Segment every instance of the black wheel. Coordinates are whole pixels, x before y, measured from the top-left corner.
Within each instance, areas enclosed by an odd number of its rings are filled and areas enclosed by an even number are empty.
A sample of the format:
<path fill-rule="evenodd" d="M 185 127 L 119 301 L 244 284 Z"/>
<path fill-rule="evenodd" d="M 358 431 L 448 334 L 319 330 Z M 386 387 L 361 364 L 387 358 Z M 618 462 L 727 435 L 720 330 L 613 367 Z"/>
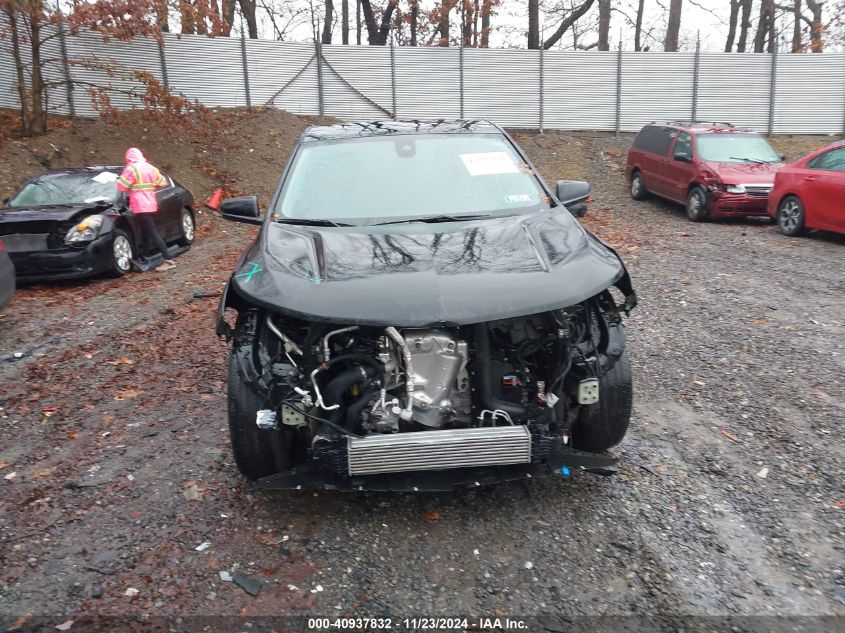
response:
<path fill-rule="evenodd" d="M 623 351 L 616 363 L 599 378 L 599 401 L 592 405 L 582 405 L 578 417 L 572 429 L 572 444 L 575 449 L 593 452 L 600 452 L 606 450 L 619 443 L 625 435 L 628 428 L 632 410 L 633 392 L 631 370 L 627 351 Z"/>
<path fill-rule="evenodd" d="M 633 200 L 642 200 L 646 198 L 648 194 L 642 174 L 638 171 L 634 171 L 631 178 L 630 189 L 630 193 Z"/>
<path fill-rule="evenodd" d="M 190 246 L 194 240 L 195 234 L 195 221 L 192 213 L 188 208 L 183 208 L 181 212 L 180 223 L 179 227 L 180 231 L 179 239 L 177 241 L 180 246 Z"/>
<path fill-rule="evenodd" d="M 695 222 L 700 222 L 707 219 L 708 211 L 708 201 L 706 192 L 701 186 L 696 186 L 691 189 L 687 195 L 686 208 L 686 215 L 689 220 Z"/>
<path fill-rule="evenodd" d="M 235 344 L 230 352 L 228 372 L 228 416 L 231 442 L 235 460 L 238 470 L 249 479 L 256 479 L 289 469 L 291 465 L 291 432 L 287 427 L 279 430 L 261 429 L 256 425 L 256 413 L 264 407 L 264 400 L 246 380 L 241 373 L 240 364 L 251 362 L 252 349 L 251 344 Z"/>
<path fill-rule="evenodd" d="M 805 230 L 805 215 L 803 203 L 796 195 L 789 195 L 782 200 L 778 206 L 777 217 L 778 227 L 783 234 L 791 237 L 803 234 Z"/>
<path fill-rule="evenodd" d="M 132 243 L 126 232 L 120 229 L 114 229 L 111 246 L 110 265 L 107 271 L 108 275 L 116 278 L 124 275 L 130 271 L 134 254 Z"/>

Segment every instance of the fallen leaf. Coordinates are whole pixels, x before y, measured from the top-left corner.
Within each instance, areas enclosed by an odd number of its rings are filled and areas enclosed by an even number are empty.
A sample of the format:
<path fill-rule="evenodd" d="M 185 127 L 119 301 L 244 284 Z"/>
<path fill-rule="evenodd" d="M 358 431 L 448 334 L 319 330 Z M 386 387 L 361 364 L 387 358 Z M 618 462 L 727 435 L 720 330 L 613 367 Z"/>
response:
<path fill-rule="evenodd" d="M 203 495 L 199 488 L 196 484 L 192 484 L 192 485 L 185 488 L 183 492 L 183 496 L 188 500 L 199 501 L 203 499 Z"/>
<path fill-rule="evenodd" d="M 703 381 L 699 380 L 692 380 L 693 384 L 700 386 L 706 386 L 707 383 Z"/>
<path fill-rule="evenodd" d="M 12 631 L 16 630 L 20 628 L 32 617 L 32 613 L 27 613 L 18 617 L 14 622 L 10 624 L 7 630 Z"/>
<path fill-rule="evenodd" d="M 77 430 L 71 429 L 66 432 L 68 439 L 75 439 L 78 437 L 79 433 Z"/>
<path fill-rule="evenodd" d="M 143 393 L 143 392 L 134 388 L 129 388 L 118 392 L 113 399 L 120 401 L 137 397 Z"/>
<path fill-rule="evenodd" d="M 8 481 L 14 479 L 17 475 L 17 473 L 15 472 L 11 472 L 4 476 L 4 479 Z"/>
<path fill-rule="evenodd" d="M 422 514 L 421 518 L 425 521 L 432 522 L 437 520 L 441 517 L 438 511 L 428 510 Z"/>
<path fill-rule="evenodd" d="M 11 463 L 4 461 L 0 461 L 0 469 L 3 469 L 11 465 Z"/>
<path fill-rule="evenodd" d="M 753 324 L 758 325 L 767 325 L 771 323 L 772 323 L 772 319 L 767 317 L 766 318 L 756 319 L 752 321 Z"/>
<path fill-rule="evenodd" d="M 55 625 L 55 629 L 62 631 L 66 631 L 70 629 L 72 626 L 74 622 L 74 620 L 68 620 L 56 626 Z"/>
<path fill-rule="evenodd" d="M 736 436 L 729 432 L 723 429 L 721 431 L 723 435 L 729 439 L 735 442 L 739 442 L 739 440 Z"/>
<path fill-rule="evenodd" d="M 115 366 L 122 365 L 130 365 L 134 364 L 134 361 L 126 357 L 121 357 L 115 360 L 107 361 L 107 363 Z"/>

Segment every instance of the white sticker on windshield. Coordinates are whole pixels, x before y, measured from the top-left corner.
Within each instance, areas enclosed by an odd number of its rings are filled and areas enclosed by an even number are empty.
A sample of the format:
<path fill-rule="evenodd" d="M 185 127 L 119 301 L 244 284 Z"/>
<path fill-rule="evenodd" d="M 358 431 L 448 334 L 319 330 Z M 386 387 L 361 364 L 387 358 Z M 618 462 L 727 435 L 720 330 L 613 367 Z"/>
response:
<path fill-rule="evenodd" d="M 91 179 L 92 181 L 105 184 L 106 183 L 114 182 L 118 179 L 118 175 L 112 172 L 104 171 L 99 174 Z"/>
<path fill-rule="evenodd" d="M 531 194 L 512 194 L 510 195 L 506 195 L 505 198 L 506 202 L 511 203 L 529 203 L 533 201 L 533 198 Z"/>
<path fill-rule="evenodd" d="M 483 153 L 461 154 L 460 156 L 467 170 L 472 176 L 502 174 L 509 173 L 518 173 L 518 168 L 509 154 L 505 152 L 487 152 Z"/>

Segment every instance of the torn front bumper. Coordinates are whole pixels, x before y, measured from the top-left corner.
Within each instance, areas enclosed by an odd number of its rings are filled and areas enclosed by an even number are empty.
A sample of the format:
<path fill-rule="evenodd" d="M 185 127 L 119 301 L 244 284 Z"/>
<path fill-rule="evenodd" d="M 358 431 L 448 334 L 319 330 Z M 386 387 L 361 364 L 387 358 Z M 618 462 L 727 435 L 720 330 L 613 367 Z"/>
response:
<path fill-rule="evenodd" d="M 717 191 L 710 194 L 710 205 L 709 214 L 711 218 L 746 217 L 768 217 L 768 195 L 762 192 L 754 193 L 733 194 L 726 192 Z"/>
<path fill-rule="evenodd" d="M 17 280 L 24 282 L 31 282 L 49 280 L 78 279 L 93 276 L 108 269 L 111 264 L 112 249 L 111 244 L 113 236 L 110 232 L 80 247 L 66 247 L 50 250 L 26 252 L 11 252 L 10 256 L 15 266 Z"/>
<path fill-rule="evenodd" d="M 429 470 L 344 476 L 324 462 L 313 460 L 290 470 L 259 479 L 256 485 L 263 489 L 319 489 L 357 491 L 361 490 L 378 491 L 423 491 L 434 492 L 477 487 L 509 481 L 530 479 L 554 474 L 567 476 L 578 471 L 602 475 L 616 474 L 619 459 L 610 456 L 576 451 L 563 444 L 562 439 L 556 439 L 551 446 L 547 446 L 545 456 L 529 463 L 523 463 Z"/>

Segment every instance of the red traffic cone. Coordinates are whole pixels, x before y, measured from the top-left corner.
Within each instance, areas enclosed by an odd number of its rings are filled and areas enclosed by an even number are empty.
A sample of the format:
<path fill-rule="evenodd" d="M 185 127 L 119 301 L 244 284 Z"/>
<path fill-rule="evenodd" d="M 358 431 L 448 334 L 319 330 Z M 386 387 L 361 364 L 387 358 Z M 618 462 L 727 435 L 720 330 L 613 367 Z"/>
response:
<path fill-rule="evenodd" d="M 212 195 L 205 205 L 212 209 L 219 209 L 222 193 L 222 188 L 218 188 L 214 190 Z"/>

